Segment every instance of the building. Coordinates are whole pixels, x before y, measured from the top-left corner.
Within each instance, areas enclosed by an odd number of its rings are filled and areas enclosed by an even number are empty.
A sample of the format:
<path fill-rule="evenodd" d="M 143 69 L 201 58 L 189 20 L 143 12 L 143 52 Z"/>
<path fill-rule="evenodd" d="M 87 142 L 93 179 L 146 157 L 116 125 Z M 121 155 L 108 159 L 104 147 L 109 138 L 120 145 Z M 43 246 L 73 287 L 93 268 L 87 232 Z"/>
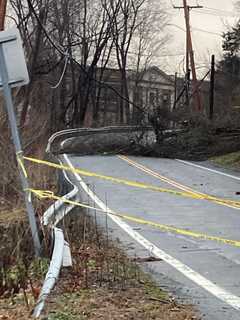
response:
<path fill-rule="evenodd" d="M 98 125 L 108 125 L 121 124 L 136 123 L 140 121 L 141 117 L 152 111 L 154 107 L 167 107 L 168 109 L 172 109 L 174 102 L 174 80 L 158 68 L 156 67 L 151 67 L 139 73 L 129 70 L 127 72 L 127 92 L 124 90 L 121 79 L 121 72 L 116 69 L 110 69 L 108 68 L 103 70 L 99 69 L 97 71 L 97 79 L 104 85 L 96 87 L 96 97 L 98 112 Z"/>

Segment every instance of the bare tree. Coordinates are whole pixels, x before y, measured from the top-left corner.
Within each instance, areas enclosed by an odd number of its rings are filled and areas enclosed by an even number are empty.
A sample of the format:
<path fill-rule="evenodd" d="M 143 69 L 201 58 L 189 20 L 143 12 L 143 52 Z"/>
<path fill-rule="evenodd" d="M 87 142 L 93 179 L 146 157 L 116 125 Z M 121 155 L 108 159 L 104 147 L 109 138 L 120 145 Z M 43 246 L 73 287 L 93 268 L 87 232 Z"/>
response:
<path fill-rule="evenodd" d="M 104 72 L 109 66 L 111 61 L 115 61 L 120 71 L 121 77 L 121 86 L 119 94 L 120 103 L 119 122 L 130 121 L 129 98 L 127 76 L 129 53 L 137 44 L 138 58 L 136 62 L 137 72 L 142 68 L 144 57 L 148 57 L 145 62 L 149 61 L 154 51 L 149 48 L 157 48 L 161 41 L 153 45 L 154 37 L 161 28 L 156 28 L 156 32 L 151 32 L 149 16 L 153 22 L 156 17 L 149 11 L 154 0 L 97 0 L 93 1 L 89 0 L 40 0 L 10 0 L 15 13 L 26 51 L 31 79 L 30 85 L 19 95 L 22 104 L 21 115 L 21 125 L 24 125 L 33 100 L 32 95 L 35 86 L 39 85 L 39 80 L 47 93 L 44 107 L 40 97 L 41 110 L 51 110 L 51 121 L 57 124 L 75 126 L 83 125 L 87 126 L 98 123 L 100 99 L 101 93 L 104 87 Z"/>
<path fill-rule="evenodd" d="M 135 31 L 137 27 L 137 19 L 139 11 L 143 4 L 145 0 L 124 0 L 119 3 L 120 5 L 118 15 L 114 15 L 114 23 L 112 27 L 112 34 L 114 41 L 116 52 L 116 57 L 119 69 L 121 73 L 121 95 L 125 97 L 125 100 L 121 100 L 120 105 L 120 122 L 123 123 L 125 119 L 124 118 L 124 110 L 126 115 L 126 121 L 128 122 L 130 118 L 129 102 L 129 96 L 127 80 L 127 74 L 128 56 L 129 50 Z"/>
<path fill-rule="evenodd" d="M 133 90 L 135 99 L 142 108 L 137 110 L 134 107 L 133 118 L 136 112 L 141 119 L 144 115 L 144 113 L 149 106 L 143 105 L 143 101 L 139 101 L 141 98 L 141 88 L 138 86 L 140 85 L 146 70 L 153 64 L 156 63 L 158 56 L 164 49 L 170 38 L 165 29 L 167 25 L 168 21 L 168 16 L 161 2 L 153 0 L 145 2 L 143 7 L 140 11 L 137 21 L 137 25 L 136 29 L 130 49 L 130 55 L 131 65 L 133 66 L 134 80 L 134 86 Z M 161 10 L 159 10 L 159 6 L 161 6 Z"/>

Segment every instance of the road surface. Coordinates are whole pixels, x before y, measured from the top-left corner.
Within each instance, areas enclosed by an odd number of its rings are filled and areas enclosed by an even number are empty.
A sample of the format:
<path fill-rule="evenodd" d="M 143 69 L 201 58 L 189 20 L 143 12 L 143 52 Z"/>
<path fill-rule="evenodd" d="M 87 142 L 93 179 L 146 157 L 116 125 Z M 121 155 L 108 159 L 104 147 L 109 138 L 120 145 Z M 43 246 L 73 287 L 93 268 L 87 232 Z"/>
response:
<path fill-rule="evenodd" d="M 130 254 L 136 254 L 140 256 L 157 255 L 164 261 L 157 261 L 145 264 L 145 268 L 150 272 L 159 284 L 186 302 L 193 303 L 201 313 L 203 319 L 210 320 L 240 320 L 240 247 L 216 241 L 207 240 L 173 232 L 165 231 L 149 225 L 144 225 L 116 218 L 111 225 L 113 236 L 120 239 L 123 244 L 128 248 Z M 240 240 L 240 209 L 231 205 L 152 191 L 117 183 L 94 177 L 88 177 L 82 176 L 83 182 L 78 174 L 70 174 L 71 179 L 82 191 L 83 200 L 103 209 L 106 207 L 110 210 L 164 225 L 173 226 L 181 230 L 188 230 L 210 236 L 234 240 Z M 64 156 L 64 161 L 69 165 L 103 175 L 140 182 L 160 187 L 179 191 L 198 192 L 215 196 L 239 201 L 240 197 L 235 194 L 239 189 L 240 175 L 212 167 L 208 170 L 204 169 L 205 164 L 201 165 L 175 160 L 137 157 L 105 156 Z M 103 220 L 103 216 L 100 212 L 99 223 Z"/>

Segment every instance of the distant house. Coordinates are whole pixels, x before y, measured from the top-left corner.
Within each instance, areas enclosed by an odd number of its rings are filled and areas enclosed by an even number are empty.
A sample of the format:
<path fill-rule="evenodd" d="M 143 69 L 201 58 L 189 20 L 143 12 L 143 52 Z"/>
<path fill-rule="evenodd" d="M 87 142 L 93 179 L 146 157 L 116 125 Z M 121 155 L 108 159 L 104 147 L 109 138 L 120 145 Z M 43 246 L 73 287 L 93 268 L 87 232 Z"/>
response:
<path fill-rule="evenodd" d="M 172 111 L 174 103 L 174 82 L 172 78 L 162 71 L 157 67 L 151 67 L 140 74 L 139 76 L 134 73 L 129 78 L 129 93 L 130 99 L 134 104 L 139 105 L 147 111 L 150 112 L 152 111 L 154 107 L 165 107 Z M 138 110 L 133 106 L 131 112 L 134 119 L 134 114 L 138 114 Z"/>
<path fill-rule="evenodd" d="M 126 97 L 121 87 L 121 74 L 119 70 L 107 68 L 103 70 L 99 69 L 97 71 L 97 79 L 101 81 L 104 85 L 96 89 L 96 98 L 98 101 L 99 110 L 98 111 L 99 116 L 98 125 L 106 125 L 136 123 L 142 114 L 141 110 L 150 111 L 156 106 L 163 106 L 172 109 L 174 102 L 174 82 L 172 78 L 156 67 L 151 67 L 138 74 L 131 70 L 127 70 L 127 76 L 128 98 L 122 100 L 122 97 Z"/>

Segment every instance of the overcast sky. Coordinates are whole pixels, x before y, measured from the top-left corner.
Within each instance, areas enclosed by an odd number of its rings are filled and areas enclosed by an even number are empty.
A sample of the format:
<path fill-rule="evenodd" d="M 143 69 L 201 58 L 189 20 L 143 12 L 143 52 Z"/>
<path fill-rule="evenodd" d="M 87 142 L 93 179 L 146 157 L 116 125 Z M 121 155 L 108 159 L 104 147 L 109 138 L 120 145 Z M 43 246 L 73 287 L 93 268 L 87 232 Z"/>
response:
<path fill-rule="evenodd" d="M 237 21 L 237 13 L 234 11 L 233 0 L 188 0 L 188 5 L 202 5 L 204 9 L 195 9 L 191 10 L 191 22 L 194 51 L 196 56 L 196 62 L 199 72 L 204 73 L 203 65 L 209 62 L 211 54 L 216 54 L 219 58 L 223 50 L 221 49 L 222 43 L 221 34 L 227 30 L 227 26 L 232 25 Z M 166 58 L 159 58 L 163 61 L 161 64 L 165 66 L 165 71 L 172 73 L 175 71 L 182 72 L 184 64 L 184 55 L 180 55 L 185 53 L 185 32 L 181 28 L 185 29 L 184 10 L 177 10 L 172 8 L 172 3 L 176 6 L 181 6 L 183 2 L 182 0 L 165 0 L 167 6 L 171 17 L 171 24 L 168 28 L 168 31 L 173 38 L 167 47 L 166 53 L 172 55 L 176 54 L 176 56 L 170 56 Z"/>

